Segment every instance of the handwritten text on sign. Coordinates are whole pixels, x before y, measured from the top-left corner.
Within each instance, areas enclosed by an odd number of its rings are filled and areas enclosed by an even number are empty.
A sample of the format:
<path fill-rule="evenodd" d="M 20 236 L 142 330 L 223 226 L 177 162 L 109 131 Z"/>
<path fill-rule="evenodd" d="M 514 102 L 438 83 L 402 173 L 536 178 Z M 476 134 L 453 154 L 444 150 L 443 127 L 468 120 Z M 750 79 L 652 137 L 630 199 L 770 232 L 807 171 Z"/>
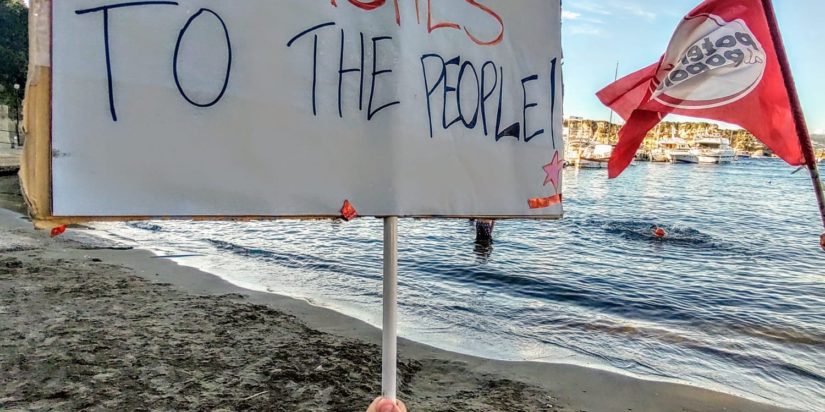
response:
<path fill-rule="evenodd" d="M 561 205 L 531 209 L 536 200 L 560 195 L 560 178 L 556 173 L 561 143 L 561 81 L 558 0 L 365 0 L 217 1 L 195 0 L 126 2 L 79 0 L 53 3 L 53 151 L 53 194 L 55 215 L 94 216 L 240 216 L 335 216 L 346 198 L 364 215 L 439 216 L 558 216 Z"/>

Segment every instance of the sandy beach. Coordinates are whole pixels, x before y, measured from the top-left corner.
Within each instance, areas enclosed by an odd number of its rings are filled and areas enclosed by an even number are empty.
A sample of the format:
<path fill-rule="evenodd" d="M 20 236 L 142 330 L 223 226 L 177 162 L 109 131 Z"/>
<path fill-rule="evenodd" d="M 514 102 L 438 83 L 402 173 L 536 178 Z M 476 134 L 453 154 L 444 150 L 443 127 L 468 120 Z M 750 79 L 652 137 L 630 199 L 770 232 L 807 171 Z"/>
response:
<path fill-rule="evenodd" d="M 291 298 L 241 289 L 214 276 L 135 250 L 119 250 L 76 240 L 72 234 L 51 240 L 46 233 L 33 231 L 29 222 L 19 213 L 0 209 L 0 371 L 0 410 L 236 410 L 315 411 L 363 411 L 380 389 L 380 331 L 362 322 Z M 413 411 L 778 411 L 783 409 L 685 385 L 645 381 L 603 371 L 567 365 L 494 361 L 447 352 L 402 339 L 400 343 L 400 394 Z M 9 177 L 3 181 L 4 207 L 20 206 Z"/>

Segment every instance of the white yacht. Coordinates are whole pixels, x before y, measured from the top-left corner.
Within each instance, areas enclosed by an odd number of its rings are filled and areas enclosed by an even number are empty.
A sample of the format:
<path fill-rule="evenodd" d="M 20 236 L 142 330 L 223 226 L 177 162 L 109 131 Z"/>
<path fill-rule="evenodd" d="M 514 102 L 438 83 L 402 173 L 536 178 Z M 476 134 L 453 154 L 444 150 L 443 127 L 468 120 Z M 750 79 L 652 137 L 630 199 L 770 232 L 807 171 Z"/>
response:
<path fill-rule="evenodd" d="M 698 163 L 698 157 L 693 153 L 692 153 L 690 145 L 683 139 L 676 137 L 660 141 L 657 148 L 651 154 L 651 160 L 655 162 L 689 163 Z"/>
<path fill-rule="evenodd" d="M 729 139 L 718 137 L 703 137 L 695 140 L 694 147 L 692 151 L 698 158 L 699 163 L 721 164 L 730 163 L 734 161 L 736 157 L 736 151 L 731 147 Z"/>
<path fill-rule="evenodd" d="M 694 164 L 699 163 L 699 157 L 687 143 L 686 143 L 670 151 L 669 155 L 672 163 L 683 163 Z"/>

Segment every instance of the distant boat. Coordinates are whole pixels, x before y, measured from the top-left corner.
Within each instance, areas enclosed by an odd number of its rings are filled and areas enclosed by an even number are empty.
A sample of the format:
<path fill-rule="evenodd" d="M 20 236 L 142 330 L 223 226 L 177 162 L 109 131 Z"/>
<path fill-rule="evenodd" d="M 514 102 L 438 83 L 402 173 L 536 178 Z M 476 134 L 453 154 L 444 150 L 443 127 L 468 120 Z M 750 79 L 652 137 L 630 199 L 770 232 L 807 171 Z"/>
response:
<path fill-rule="evenodd" d="M 613 146 L 608 144 L 592 144 L 594 145 L 589 145 L 581 149 L 577 162 L 577 167 L 588 169 L 606 169 L 607 167 L 613 151 Z"/>
<path fill-rule="evenodd" d="M 739 159 L 750 159 L 751 157 L 751 153 L 747 151 L 737 151 L 736 154 L 736 158 Z"/>
<path fill-rule="evenodd" d="M 666 140 L 661 140 L 657 143 L 657 147 L 650 152 L 650 161 L 654 162 L 663 163 L 671 161 L 670 156 L 670 151 L 675 148 L 676 148 L 677 144 L 673 139 L 664 139 Z"/>
<path fill-rule="evenodd" d="M 672 150 L 670 153 L 671 162 L 676 163 L 683 163 L 694 164 L 699 163 L 699 156 L 689 147 L 683 147 Z"/>
<path fill-rule="evenodd" d="M 698 157 L 691 152 L 691 148 L 683 138 L 673 137 L 673 138 L 662 140 L 658 143 L 657 148 L 651 154 L 652 161 L 657 162 L 688 163 L 698 163 Z"/>
<path fill-rule="evenodd" d="M 721 164 L 732 163 L 736 157 L 736 153 L 730 145 L 729 139 L 718 137 L 704 137 L 696 140 L 692 151 L 698 158 L 699 163 L 716 164 Z"/>

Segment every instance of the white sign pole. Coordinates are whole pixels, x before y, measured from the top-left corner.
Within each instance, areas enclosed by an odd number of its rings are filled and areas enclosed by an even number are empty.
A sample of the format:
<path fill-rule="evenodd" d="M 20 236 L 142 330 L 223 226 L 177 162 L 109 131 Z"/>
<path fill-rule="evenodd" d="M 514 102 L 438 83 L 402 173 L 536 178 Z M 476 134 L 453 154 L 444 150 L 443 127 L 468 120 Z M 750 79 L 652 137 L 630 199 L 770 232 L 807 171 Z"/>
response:
<path fill-rule="evenodd" d="M 387 399 L 396 400 L 397 386 L 397 272 L 398 268 L 397 249 L 398 217 L 385 217 L 384 222 L 384 258 L 383 297 L 383 344 L 382 381 L 382 396 Z"/>

